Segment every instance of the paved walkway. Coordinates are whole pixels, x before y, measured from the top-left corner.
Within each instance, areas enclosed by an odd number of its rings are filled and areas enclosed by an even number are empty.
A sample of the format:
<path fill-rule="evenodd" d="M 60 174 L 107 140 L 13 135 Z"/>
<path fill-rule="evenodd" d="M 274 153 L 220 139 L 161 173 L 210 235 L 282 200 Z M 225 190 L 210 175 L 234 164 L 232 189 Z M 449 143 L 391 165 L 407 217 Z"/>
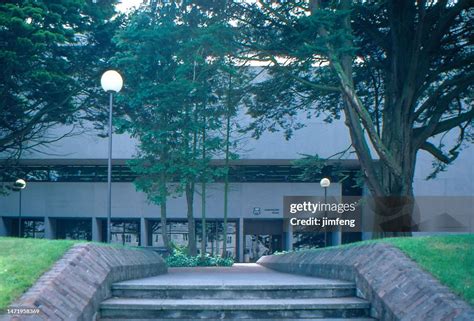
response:
<path fill-rule="evenodd" d="M 262 286 L 269 285 L 283 287 L 313 287 L 319 285 L 324 286 L 328 285 L 335 286 L 345 286 L 353 283 L 341 281 L 283 273 L 278 272 L 264 267 L 254 263 L 237 263 L 230 267 L 203 267 L 181 268 L 169 268 L 168 273 L 154 277 L 132 280 L 116 283 L 119 285 L 146 285 L 151 286 L 155 285 L 164 286 L 197 286 L 202 287 L 211 286 L 223 286 L 227 287 L 238 286 Z"/>

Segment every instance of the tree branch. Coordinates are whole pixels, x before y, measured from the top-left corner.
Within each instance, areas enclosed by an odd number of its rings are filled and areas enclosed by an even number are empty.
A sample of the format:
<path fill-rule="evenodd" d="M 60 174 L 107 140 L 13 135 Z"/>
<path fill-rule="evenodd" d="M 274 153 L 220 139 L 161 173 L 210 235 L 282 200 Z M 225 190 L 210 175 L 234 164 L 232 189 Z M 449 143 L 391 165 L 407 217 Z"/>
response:
<path fill-rule="evenodd" d="M 432 155 L 437 159 L 446 164 L 450 164 L 453 160 L 442 152 L 441 150 L 431 143 L 429 142 L 425 142 L 421 145 L 420 149 L 424 150 L 428 152 Z"/>
<path fill-rule="evenodd" d="M 339 87 L 329 86 L 320 85 L 312 83 L 312 82 L 300 77 L 295 75 L 288 71 L 285 67 L 280 65 L 277 61 L 274 56 L 270 56 L 269 58 L 278 68 L 278 70 L 280 70 L 284 73 L 289 76 L 293 79 L 303 84 L 315 89 L 327 91 L 332 92 L 340 92 L 340 88 Z"/>
<path fill-rule="evenodd" d="M 459 116 L 453 118 L 446 121 L 450 121 L 450 122 L 440 127 L 439 121 L 451 102 L 458 97 L 460 93 L 464 91 L 471 84 L 465 83 L 459 86 L 448 94 L 444 96 L 436 102 L 436 107 L 427 125 L 422 127 L 414 128 L 414 135 L 415 139 L 413 147 L 417 148 L 423 144 L 428 138 L 437 134 L 438 133 L 443 132 L 442 128 L 454 123 L 454 126 L 450 128 L 456 127 L 460 123 L 457 121 L 463 122 L 472 118 L 472 116 L 468 116 L 472 113 L 472 110 L 464 114 L 463 113 L 464 117 L 458 119 Z M 467 116 L 467 120 L 463 118 Z"/>
<path fill-rule="evenodd" d="M 474 2 L 473 0 L 458 0 L 454 6 L 447 10 L 445 7 L 448 1 L 439 1 L 438 5 L 440 9 L 438 17 L 429 17 L 433 20 L 437 21 L 436 28 L 433 32 L 431 37 L 426 37 L 425 40 L 426 40 L 423 44 L 424 49 L 422 50 L 428 53 L 438 46 L 443 37 L 453 21 L 463 10 L 473 6 Z"/>
<path fill-rule="evenodd" d="M 471 83 L 474 76 L 474 73 L 471 72 L 466 74 L 464 73 L 442 83 L 435 91 L 415 112 L 412 119 L 412 122 L 416 121 L 422 113 L 428 109 L 433 106 L 439 105 L 440 101 L 445 99 L 449 95 L 453 96 L 453 92 L 446 95 L 440 99 L 446 89 L 450 87 L 457 86 L 456 92 L 462 91 L 465 87 Z M 456 97 L 452 97 L 451 100 L 455 98 Z"/>
<path fill-rule="evenodd" d="M 472 109 L 468 112 L 461 114 L 460 115 L 443 121 L 438 123 L 434 129 L 431 135 L 432 136 L 442 133 L 454 128 L 467 121 L 470 121 L 474 119 L 474 108 L 470 108 Z M 426 126 L 414 129 L 414 133 L 415 137 L 419 135 L 421 135 L 424 129 L 425 131 L 427 126 Z"/>
<path fill-rule="evenodd" d="M 367 132 L 368 136 L 381 159 L 390 167 L 394 174 L 399 177 L 403 176 L 402 170 L 393 158 L 390 152 L 383 143 L 378 135 L 377 136 L 376 128 L 367 110 L 363 105 L 353 88 L 349 85 L 348 80 L 343 71 L 342 67 L 335 57 L 332 57 L 331 61 L 341 82 L 341 86 L 343 92 L 358 115 Z"/>

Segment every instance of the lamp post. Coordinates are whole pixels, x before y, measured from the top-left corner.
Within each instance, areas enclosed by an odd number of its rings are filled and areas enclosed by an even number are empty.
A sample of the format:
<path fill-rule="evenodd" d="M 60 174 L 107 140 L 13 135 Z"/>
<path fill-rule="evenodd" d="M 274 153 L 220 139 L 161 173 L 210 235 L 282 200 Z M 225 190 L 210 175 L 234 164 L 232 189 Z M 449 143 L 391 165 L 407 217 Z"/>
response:
<path fill-rule="evenodd" d="M 21 222 L 22 210 L 22 191 L 25 187 L 26 189 L 26 181 L 22 179 L 17 179 L 13 185 L 13 190 L 19 192 L 19 205 L 18 210 L 19 208 L 18 215 L 19 219 L 18 228 L 18 237 L 21 237 L 21 226 L 22 220 Z"/>
<path fill-rule="evenodd" d="M 112 122 L 113 100 L 113 96 L 114 92 L 117 93 L 120 91 L 123 85 L 123 80 L 120 74 L 116 71 L 112 70 L 108 70 L 102 75 L 101 80 L 101 85 L 104 90 L 109 93 L 109 108 L 108 131 L 108 135 L 109 139 L 108 144 L 108 171 L 107 180 L 108 184 L 107 207 L 107 243 L 110 243 L 111 229 L 111 184 L 112 162 Z"/>
<path fill-rule="evenodd" d="M 331 182 L 328 178 L 322 178 L 320 182 L 320 185 L 323 189 L 324 187 L 324 202 L 326 205 L 327 201 L 327 188 L 330 186 Z M 324 232 L 325 248 L 327 245 L 327 227 Z M 325 216 L 327 219 L 327 207 L 325 204 Z"/>

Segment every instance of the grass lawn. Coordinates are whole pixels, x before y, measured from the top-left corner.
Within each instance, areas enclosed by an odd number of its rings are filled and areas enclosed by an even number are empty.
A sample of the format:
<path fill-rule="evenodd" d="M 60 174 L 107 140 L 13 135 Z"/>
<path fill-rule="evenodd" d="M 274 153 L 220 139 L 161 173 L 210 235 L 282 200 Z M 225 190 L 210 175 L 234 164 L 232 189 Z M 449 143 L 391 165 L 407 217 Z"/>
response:
<path fill-rule="evenodd" d="M 5 310 L 11 302 L 12 302 L 23 293 L 46 271 L 76 242 L 63 240 L 18 239 L 18 238 L 0 237 L 0 311 Z"/>
<path fill-rule="evenodd" d="M 442 283 L 452 289 L 452 291 L 464 298 L 467 302 L 474 306 L 474 233 L 467 235 L 455 235 L 406 238 L 392 238 L 381 240 L 384 242 L 388 242 L 397 247 L 413 260 L 419 264 L 422 268 L 430 273 Z"/>
<path fill-rule="evenodd" d="M 466 234 L 462 235 L 429 236 L 423 237 L 405 237 L 380 239 L 364 241 L 341 245 L 340 247 L 348 248 L 368 244 L 375 242 L 384 242 L 389 243 L 398 248 L 414 261 L 424 270 L 431 274 L 455 293 L 461 297 L 471 305 L 474 306 L 474 234 Z M 308 251 L 317 250 L 330 250 L 331 246 L 327 248 L 311 249 Z"/>

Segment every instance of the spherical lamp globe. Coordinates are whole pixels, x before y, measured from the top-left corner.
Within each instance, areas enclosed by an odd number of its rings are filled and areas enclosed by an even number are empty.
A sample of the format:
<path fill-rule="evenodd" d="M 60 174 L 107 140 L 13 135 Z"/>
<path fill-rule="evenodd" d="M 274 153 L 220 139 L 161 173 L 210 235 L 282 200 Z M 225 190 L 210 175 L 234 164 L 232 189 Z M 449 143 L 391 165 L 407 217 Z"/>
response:
<path fill-rule="evenodd" d="M 117 93 L 122 89 L 123 84 L 123 80 L 121 76 L 117 71 L 113 70 L 108 70 L 102 75 L 101 80 L 101 85 L 104 90 L 104 91 L 108 92 L 113 91 Z"/>
<path fill-rule="evenodd" d="M 26 181 L 22 179 L 17 179 L 14 184 L 14 187 L 17 189 L 24 189 L 26 186 Z"/>
<path fill-rule="evenodd" d="M 323 178 L 322 180 L 321 178 L 320 185 L 321 187 L 326 188 L 330 186 L 331 182 L 328 178 Z"/>

